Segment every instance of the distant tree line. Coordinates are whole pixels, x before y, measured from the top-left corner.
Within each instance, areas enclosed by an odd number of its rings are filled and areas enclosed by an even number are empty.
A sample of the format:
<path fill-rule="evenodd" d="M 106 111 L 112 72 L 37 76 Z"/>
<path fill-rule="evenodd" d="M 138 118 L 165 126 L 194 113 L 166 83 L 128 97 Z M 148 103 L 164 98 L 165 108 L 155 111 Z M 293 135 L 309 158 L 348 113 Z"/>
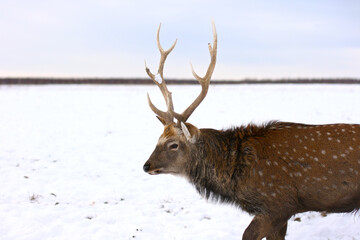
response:
<path fill-rule="evenodd" d="M 152 80 L 148 79 L 136 78 L 39 78 L 35 77 L 23 78 L 10 77 L 8 78 L 0 78 L 0 85 L 32 85 L 55 84 L 112 84 L 135 85 L 140 85 L 153 84 Z M 360 84 L 360 78 L 298 78 L 296 79 L 253 79 L 231 80 L 212 80 L 210 84 Z M 198 84 L 197 80 L 181 79 L 166 79 L 167 84 L 185 85 L 194 84 Z"/>

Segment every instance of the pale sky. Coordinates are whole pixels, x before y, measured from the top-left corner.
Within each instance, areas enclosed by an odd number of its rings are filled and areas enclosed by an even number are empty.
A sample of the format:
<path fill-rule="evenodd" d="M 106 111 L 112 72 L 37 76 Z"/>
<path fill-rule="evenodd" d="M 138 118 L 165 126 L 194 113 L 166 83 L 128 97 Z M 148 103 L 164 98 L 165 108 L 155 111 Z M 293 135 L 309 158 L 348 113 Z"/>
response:
<path fill-rule="evenodd" d="M 189 63 L 191 61 L 199 75 L 205 72 L 209 62 L 207 43 L 212 42 L 211 19 L 213 17 L 218 33 L 218 57 L 213 79 L 220 79 L 310 77 L 360 77 L 360 1 L 305 0 L 251 1 L 205 1 L 185 0 L 179 1 L 135 0 L 131 1 L 117 0 L 0 0 L 0 77 L 17 76 L 38 77 L 147 77 L 144 68 L 144 59 L 153 72 L 157 71 L 159 55 L 156 43 L 156 33 L 159 23 L 162 23 L 160 38 L 164 48 L 170 47 L 174 40 L 178 38 L 178 43 L 166 62 L 164 72 L 165 78 L 192 78 Z"/>

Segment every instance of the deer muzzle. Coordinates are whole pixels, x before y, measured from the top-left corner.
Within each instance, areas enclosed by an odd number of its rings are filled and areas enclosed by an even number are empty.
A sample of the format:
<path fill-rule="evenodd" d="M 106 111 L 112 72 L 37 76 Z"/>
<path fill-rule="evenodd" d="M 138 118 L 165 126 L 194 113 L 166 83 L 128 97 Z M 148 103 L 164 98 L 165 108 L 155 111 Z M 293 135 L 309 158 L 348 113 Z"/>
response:
<path fill-rule="evenodd" d="M 143 169 L 143 170 L 147 173 L 151 175 L 156 175 L 162 173 L 162 169 L 160 168 L 154 168 L 149 160 L 144 164 Z"/>

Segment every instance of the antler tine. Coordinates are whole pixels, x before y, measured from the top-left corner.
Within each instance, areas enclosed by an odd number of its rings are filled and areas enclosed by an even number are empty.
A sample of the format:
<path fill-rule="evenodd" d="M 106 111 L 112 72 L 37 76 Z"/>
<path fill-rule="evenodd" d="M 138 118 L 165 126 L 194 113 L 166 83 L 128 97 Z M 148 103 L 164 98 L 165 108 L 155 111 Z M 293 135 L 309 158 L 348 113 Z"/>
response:
<path fill-rule="evenodd" d="M 208 43 L 209 51 L 211 58 L 210 64 L 204 77 L 200 77 L 194 70 L 194 69 L 192 65 L 190 63 L 193 76 L 197 79 L 200 84 L 202 88 L 201 92 L 197 98 L 194 101 L 182 114 L 177 114 L 179 113 L 172 112 L 172 114 L 178 121 L 179 122 L 186 122 L 187 120 L 190 116 L 203 100 L 207 94 L 211 78 L 212 75 L 215 67 L 216 62 L 217 50 L 217 35 L 215 25 L 213 21 L 212 20 L 213 40 L 213 45 L 212 47 L 210 43 Z"/>
<path fill-rule="evenodd" d="M 160 34 L 161 22 L 160 24 L 157 33 L 157 42 L 158 48 L 161 54 L 161 57 L 158 70 L 158 75 L 159 73 L 161 77 L 163 80 L 163 70 L 165 61 L 170 52 L 173 50 L 177 42 L 177 38 L 171 47 L 167 50 L 165 52 L 160 43 L 160 39 L 159 34 Z"/>
<path fill-rule="evenodd" d="M 164 66 L 166 59 L 169 54 L 174 48 L 177 42 L 177 38 L 171 47 L 167 50 L 165 51 L 162 47 L 160 43 L 160 39 L 159 35 L 161 26 L 161 23 L 157 31 L 157 44 L 161 55 L 157 75 L 152 74 L 150 70 L 147 66 L 145 61 L 145 69 L 148 75 L 160 89 L 165 100 L 167 107 L 168 111 L 166 112 L 160 110 L 154 106 L 150 99 L 149 94 L 147 96 L 149 105 L 153 112 L 157 114 L 157 115 L 165 120 L 166 124 L 169 124 L 174 122 L 172 113 L 174 109 L 171 92 L 168 90 L 165 82 L 163 76 L 163 72 Z"/>

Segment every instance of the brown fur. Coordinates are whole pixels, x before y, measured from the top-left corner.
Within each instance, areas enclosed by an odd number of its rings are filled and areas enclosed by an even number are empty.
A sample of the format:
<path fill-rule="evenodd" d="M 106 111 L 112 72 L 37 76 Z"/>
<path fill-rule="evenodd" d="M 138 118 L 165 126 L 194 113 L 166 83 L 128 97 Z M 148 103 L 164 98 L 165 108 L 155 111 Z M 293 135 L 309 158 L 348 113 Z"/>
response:
<path fill-rule="evenodd" d="M 190 143 L 186 140 L 179 127 L 174 124 L 166 126 L 162 136 L 168 139 L 158 145 L 144 167 L 145 171 L 151 173 L 171 173 L 177 175 L 185 176 L 203 196 L 223 202 L 231 203 L 256 216 L 243 234 L 243 239 L 285 239 L 287 220 L 294 214 L 307 211 L 348 212 L 359 210 L 360 206 L 360 125 L 339 124 L 329 125 L 309 125 L 280 122 L 271 122 L 262 126 L 250 125 L 227 130 L 199 129 L 188 123 L 186 125 L 192 135 L 196 134 L 196 143 Z M 178 149 L 171 149 L 176 142 Z"/>
<path fill-rule="evenodd" d="M 161 138 L 169 138 L 173 136 L 176 136 L 178 131 L 176 130 L 175 125 L 176 124 L 170 124 L 172 125 L 168 125 L 164 127 L 164 131 L 162 135 L 161 134 Z"/>

